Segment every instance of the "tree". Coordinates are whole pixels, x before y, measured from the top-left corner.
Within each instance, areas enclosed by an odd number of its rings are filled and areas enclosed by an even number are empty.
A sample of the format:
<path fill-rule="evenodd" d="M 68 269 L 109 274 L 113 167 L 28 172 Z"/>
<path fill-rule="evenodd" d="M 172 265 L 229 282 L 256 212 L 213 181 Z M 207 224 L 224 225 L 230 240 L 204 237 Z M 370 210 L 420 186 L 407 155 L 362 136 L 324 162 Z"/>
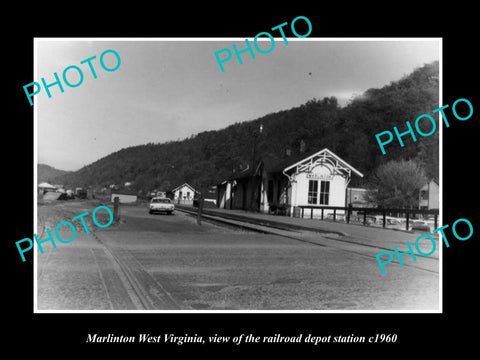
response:
<path fill-rule="evenodd" d="M 372 185 L 378 191 L 370 191 L 368 195 L 370 201 L 376 202 L 379 206 L 387 208 L 414 208 L 418 207 L 419 196 L 419 192 L 422 186 L 426 185 L 427 178 L 423 169 L 419 164 L 412 160 L 393 160 L 379 166 L 375 172 L 372 181 Z"/>
<path fill-rule="evenodd" d="M 394 140 L 388 147 L 388 156 L 383 156 L 374 135 L 385 130 L 393 131 L 393 126 L 397 126 L 400 132 L 406 131 L 406 120 L 413 124 L 418 115 L 430 113 L 439 106 L 438 61 L 418 69 L 397 81 L 378 89 L 371 88 L 344 107 L 339 107 L 338 102 L 334 97 L 308 100 L 305 104 L 290 109 L 268 114 L 254 120 L 236 123 L 215 131 L 205 131 L 182 140 L 133 146 L 119 150 L 73 172 L 69 172 L 50 177 L 51 182 L 72 187 L 90 185 L 95 186 L 132 181 L 135 189 L 149 191 L 156 187 L 165 187 L 167 180 L 173 187 L 187 182 L 199 187 L 214 185 L 229 176 L 234 168 L 238 169 L 240 164 L 252 164 L 253 131 L 263 124 L 263 134 L 257 138 L 256 155 L 258 159 L 268 157 L 272 163 L 285 160 L 287 148 L 294 156 L 299 153 L 301 141 L 305 143 L 307 152 L 329 148 L 365 174 L 364 182 L 375 176 L 375 170 L 386 160 L 415 159 L 430 179 L 438 179 L 439 169 L 439 130 L 427 137 L 418 136 L 415 143 L 408 135 L 404 137 L 405 146 L 401 146 Z M 433 115 L 439 128 L 438 112 Z M 353 183 L 361 181 L 354 177 Z"/>

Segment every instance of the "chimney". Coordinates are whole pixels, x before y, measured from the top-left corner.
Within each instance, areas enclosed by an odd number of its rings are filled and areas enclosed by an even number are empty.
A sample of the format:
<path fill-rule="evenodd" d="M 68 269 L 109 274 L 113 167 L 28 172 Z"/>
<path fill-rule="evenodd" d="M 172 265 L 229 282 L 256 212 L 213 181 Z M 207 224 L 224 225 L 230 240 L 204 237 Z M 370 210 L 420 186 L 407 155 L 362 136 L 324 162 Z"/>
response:
<path fill-rule="evenodd" d="M 305 153 L 306 148 L 306 144 L 304 140 L 302 138 L 300 141 L 300 152 L 301 154 Z"/>

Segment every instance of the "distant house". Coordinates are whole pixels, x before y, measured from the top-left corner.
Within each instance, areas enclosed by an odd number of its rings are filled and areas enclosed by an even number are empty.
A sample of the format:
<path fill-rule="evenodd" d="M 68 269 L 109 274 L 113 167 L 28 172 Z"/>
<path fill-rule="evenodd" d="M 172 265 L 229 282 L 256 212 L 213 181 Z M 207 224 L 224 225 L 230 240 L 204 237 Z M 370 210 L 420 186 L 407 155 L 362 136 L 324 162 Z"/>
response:
<path fill-rule="evenodd" d="M 119 197 L 120 204 L 121 203 L 133 203 L 137 201 L 137 195 L 132 192 L 115 190 L 112 190 L 111 197 L 111 201 L 114 202 L 114 197 Z"/>
<path fill-rule="evenodd" d="M 43 182 L 38 185 L 38 194 L 41 195 L 45 194 L 47 192 L 52 192 L 56 191 L 56 187 L 48 183 L 44 182 Z"/>
<path fill-rule="evenodd" d="M 344 207 L 346 202 L 346 190 L 353 174 L 362 177 L 361 173 L 327 148 L 309 155 L 302 153 L 296 156 L 290 156 L 280 161 L 264 158 L 255 163 L 255 167 L 246 169 L 233 175 L 224 181 L 217 185 L 217 203 L 219 208 L 250 210 L 264 212 L 271 212 L 280 208 L 285 210 L 290 216 L 298 216 L 301 206 L 323 206 L 327 207 L 336 206 Z M 312 215 L 316 215 L 321 210 L 315 209 Z M 329 210 L 324 213 L 328 214 Z"/>
<path fill-rule="evenodd" d="M 427 209 L 429 210 L 434 209 L 439 209 L 439 185 L 436 180 L 432 180 L 426 184 L 420 189 L 419 200 L 419 209 Z"/>
<path fill-rule="evenodd" d="M 191 186 L 187 183 L 185 183 L 177 187 L 172 190 L 174 202 L 180 204 L 193 205 L 193 201 L 196 194 L 200 193 L 197 191 Z"/>

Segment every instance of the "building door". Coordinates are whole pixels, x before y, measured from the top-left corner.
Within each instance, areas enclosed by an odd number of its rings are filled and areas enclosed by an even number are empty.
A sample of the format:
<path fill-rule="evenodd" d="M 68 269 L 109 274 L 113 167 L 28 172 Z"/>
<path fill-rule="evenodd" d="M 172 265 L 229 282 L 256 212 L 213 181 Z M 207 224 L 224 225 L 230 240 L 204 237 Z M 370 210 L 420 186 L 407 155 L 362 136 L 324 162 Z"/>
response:
<path fill-rule="evenodd" d="M 274 181 L 272 180 L 268 180 L 267 185 L 267 197 L 268 205 L 276 204 L 277 202 L 275 201 L 274 203 Z"/>
<path fill-rule="evenodd" d="M 262 195 L 262 183 L 261 179 L 259 180 L 257 180 L 258 185 L 257 186 L 257 195 L 255 201 L 255 210 L 260 211 L 260 204 L 263 193 Z"/>
<path fill-rule="evenodd" d="M 245 210 L 247 209 L 247 183 L 243 182 L 242 187 L 242 209 Z"/>

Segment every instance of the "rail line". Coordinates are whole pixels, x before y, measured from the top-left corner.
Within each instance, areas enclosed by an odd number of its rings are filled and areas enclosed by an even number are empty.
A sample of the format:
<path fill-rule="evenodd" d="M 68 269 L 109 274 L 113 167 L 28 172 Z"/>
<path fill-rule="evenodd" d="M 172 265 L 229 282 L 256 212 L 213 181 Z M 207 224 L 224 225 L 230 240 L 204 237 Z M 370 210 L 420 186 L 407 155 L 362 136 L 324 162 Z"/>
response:
<path fill-rule="evenodd" d="M 92 231 L 94 238 L 101 244 L 103 249 L 112 262 L 115 263 L 123 276 L 121 279 L 126 289 L 136 306 L 138 310 L 178 310 L 183 307 L 163 288 L 163 286 L 154 279 L 128 250 L 119 251 L 118 253 L 110 248 L 96 233 Z M 140 277 L 148 288 L 148 291 L 139 279 Z"/>
<path fill-rule="evenodd" d="M 233 216 L 226 218 L 209 214 L 202 213 L 202 219 L 221 224 L 227 224 L 227 225 L 262 233 L 280 236 L 294 240 L 324 247 L 332 247 L 337 250 L 349 253 L 352 253 L 377 260 L 376 256 L 349 248 L 331 246 L 314 241 L 299 237 L 301 231 L 293 230 L 285 226 L 278 226 L 273 228 L 292 233 L 293 234 L 288 234 L 278 231 L 268 230 L 269 225 L 250 223 L 243 220 L 234 220 Z M 338 237 L 333 237 L 334 233 L 325 233 L 321 231 L 318 231 L 320 236 L 331 243 L 341 243 L 359 246 L 382 251 L 386 250 L 391 251 L 392 249 L 375 245 L 365 244 L 347 239 Z M 415 268 L 413 269 L 424 271 L 431 273 L 439 274 L 439 271 L 424 268 L 414 264 L 404 264 L 404 267 Z M 197 216 L 197 211 L 182 208 L 175 209 L 193 216 Z M 434 261 L 438 262 L 440 258 L 434 257 L 429 257 L 427 261 Z M 400 264 L 396 259 L 392 259 L 392 263 Z M 308 232 L 318 232 L 310 228 L 309 228 Z"/>
<path fill-rule="evenodd" d="M 104 261 L 103 265 L 112 264 L 126 292 L 132 301 L 135 310 L 169 310 L 190 309 L 189 307 L 176 301 L 164 286 L 151 276 L 145 268 L 131 252 L 122 248 L 112 248 L 102 239 L 101 235 L 91 230 L 91 234 L 101 246 L 98 250 L 99 259 Z M 306 230 L 298 229 L 292 229 L 287 225 L 279 224 L 273 227 L 265 224 L 251 223 L 231 217 L 227 219 L 204 212 L 202 219 L 206 222 L 211 222 L 226 226 L 235 227 L 267 234 L 277 235 L 295 241 L 307 243 L 312 245 L 331 248 L 342 252 L 354 254 L 376 260 L 373 251 L 392 250 L 369 244 L 363 244 L 346 237 L 342 238 L 333 232 L 317 232 L 313 229 Z M 405 267 L 430 273 L 439 274 L 438 270 L 430 269 L 413 264 L 404 264 Z M 190 216 L 197 216 L 197 211 L 188 209 L 178 208 L 176 209 Z M 42 235 L 45 231 L 45 219 L 38 215 L 38 223 L 41 229 Z M 110 289 L 104 281 L 105 290 L 110 300 Z M 114 302 L 110 302 L 112 309 L 119 309 Z M 314 232 L 319 235 L 317 241 L 313 240 Z M 439 258 L 425 259 L 438 263 Z M 426 263 L 434 268 L 439 266 L 434 263 Z M 395 258 L 392 263 L 400 264 Z M 98 266 L 100 273 L 103 267 Z M 41 277 L 43 271 L 39 268 Z M 313 239 L 308 239 L 309 235 Z"/>
<path fill-rule="evenodd" d="M 159 282 L 155 280 L 128 250 L 120 249 L 113 249 L 90 227 L 90 234 L 100 245 L 99 251 L 92 251 L 94 257 L 108 298 L 110 299 L 111 295 L 110 292 L 116 292 L 115 288 L 108 287 L 103 280 L 103 272 L 106 267 L 112 266 L 126 292 L 131 299 L 130 308 L 133 302 L 134 309 L 126 308 L 125 302 L 117 301 L 116 306 L 109 300 L 112 309 L 131 310 L 175 310 L 183 308 Z M 37 224 L 38 238 L 42 239 L 46 231 L 47 223 L 47 219 L 37 211 Z M 44 267 L 38 267 L 37 280 L 41 279 L 44 272 Z M 49 248 L 44 256 L 46 257 L 45 265 L 53 250 Z"/>

